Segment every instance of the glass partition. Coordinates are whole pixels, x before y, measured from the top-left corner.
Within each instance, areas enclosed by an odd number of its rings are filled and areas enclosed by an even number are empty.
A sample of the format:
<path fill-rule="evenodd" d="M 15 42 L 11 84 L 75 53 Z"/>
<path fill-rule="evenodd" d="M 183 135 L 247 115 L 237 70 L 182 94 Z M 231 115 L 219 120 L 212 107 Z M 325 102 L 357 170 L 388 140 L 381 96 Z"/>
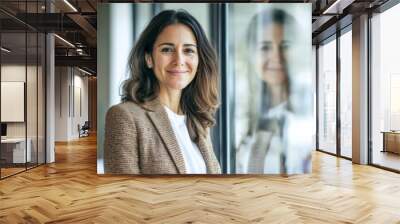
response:
<path fill-rule="evenodd" d="M 1 172 L 2 178 L 26 170 L 26 161 L 30 162 L 31 154 L 26 139 L 27 128 L 26 121 L 26 87 L 27 68 L 26 64 L 27 58 L 27 50 L 26 45 L 27 37 L 25 32 L 11 32 L 7 33 L 3 32 L 1 35 L 1 45 L 3 50 L 1 50 L 1 107 L 1 121 L 3 126 L 6 126 L 4 133 L 2 135 L 1 146 L 2 168 Z"/>
<path fill-rule="evenodd" d="M 45 35 L 29 25 L 7 14 L 0 12 L 0 43 L 1 49 L 0 66 L 1 96 L 0 103 L 2 137 L 0 147 L 0 178 L 4 178 L 41 164 L 45 163 L 45 67 L 44 69 L 46 55 L 45 48 Z M 0 3 L 0 6 L 8 7 L 15 10 L 17 17 L 24 16 L 24 13 L 43 13 L 44 9 L 45 1 L 36 1 L 32 2 L 20 1 L 18 3 L 9 1 Z"/>
<path fill-rule="evenodd" d="M 336 95 L 337 97 L 336 84 L 336 39 L 335 35 L 331 40 L 326 43 L 321 44 L 318 49 L 318 99 L 318 111 L 319 115 L 318 118 L 318 149 L 324 151 L 336 154 Z"/>

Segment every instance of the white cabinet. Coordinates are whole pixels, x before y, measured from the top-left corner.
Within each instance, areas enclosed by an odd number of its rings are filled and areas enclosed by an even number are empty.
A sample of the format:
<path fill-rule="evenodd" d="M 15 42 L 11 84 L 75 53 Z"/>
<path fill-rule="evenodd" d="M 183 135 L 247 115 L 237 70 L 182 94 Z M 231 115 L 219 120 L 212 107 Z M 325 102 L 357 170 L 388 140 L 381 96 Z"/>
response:
<path fill-rule="evenodd" d="M 30 138 L 28 138 L 26 142 L 27 144 L 27 149 L 25 152 L 25 138 L 6 138 L 8 139 L 3 139 L 1 140 L 2 148 L 5 147 L 7 151 L 12 151 L 12 163 L 21 163 L 30 162 L 32 161 L 31 156 L 32 158 L 31 150 L 32 142 Z M 24 160 L 27 159 L 27 161 Z"/>

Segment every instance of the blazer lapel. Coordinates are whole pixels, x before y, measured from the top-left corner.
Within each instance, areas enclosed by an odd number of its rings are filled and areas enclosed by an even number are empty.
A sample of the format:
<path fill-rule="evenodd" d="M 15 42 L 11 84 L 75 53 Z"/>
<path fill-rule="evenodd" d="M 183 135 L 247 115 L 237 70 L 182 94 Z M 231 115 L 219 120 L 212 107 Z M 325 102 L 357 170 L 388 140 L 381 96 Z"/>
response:
<path fill-rule="evenodd" d="M 151 106 L 154 111 L 148 111 L 147 113 L 160 135 L 168 151 L 176 166 L 179 173 L 181 174 L 185 174 L 186 170 L 183 156 L 181 152 L 178 144 L 173 130 L 168 117 L 161 104 L 153 103 L 153 106 Z"/>
<path fill-rule="evenodd" d="M 216 160 L 215 156 L 212 145 L 209 143 L 207 138 L 210 137 L 209 129 L 206 134 L 208 136 L 199 135 L 198 144 L 197 143 L 199 150 L 200 151 L 202 155 L 207 168 L 207 173 L 209 174 L 213 174 L 218 173 L 218 166 L 213 162 Z M 203 128 L 197 120 L 194 121 L 197 130 L 204 130 Z"/>
<path fill-rule="evenodd" d="M 198 147 L 204 159 L 204 161 L 206 165 L 207 169 L 207 173 L 212 174 L 214 169 L 212 162 L 210 150 L 213 150 L 211 146 L 208 145 L 207 141 L 203 136 L 199 136 L 199 140 Z"/>

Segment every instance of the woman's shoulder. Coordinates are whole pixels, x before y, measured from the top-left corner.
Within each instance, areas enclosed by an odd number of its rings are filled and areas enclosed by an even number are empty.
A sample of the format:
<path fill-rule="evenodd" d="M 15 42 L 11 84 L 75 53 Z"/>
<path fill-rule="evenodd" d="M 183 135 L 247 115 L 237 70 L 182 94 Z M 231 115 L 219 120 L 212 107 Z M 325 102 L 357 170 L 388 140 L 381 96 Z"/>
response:
<path fill-rule="evenodd" d="M 145 111 L 141 106 L 134 102 L 130 101 L 126 101 L 117 104 L 110 107 L 107 112 L 107 116 L 116 117 L 123 117 L 127 116 L 136 115 L 133 117 L 137 117 L 141 115 L 142 113 L 144 116 L 145 112 Z"/>

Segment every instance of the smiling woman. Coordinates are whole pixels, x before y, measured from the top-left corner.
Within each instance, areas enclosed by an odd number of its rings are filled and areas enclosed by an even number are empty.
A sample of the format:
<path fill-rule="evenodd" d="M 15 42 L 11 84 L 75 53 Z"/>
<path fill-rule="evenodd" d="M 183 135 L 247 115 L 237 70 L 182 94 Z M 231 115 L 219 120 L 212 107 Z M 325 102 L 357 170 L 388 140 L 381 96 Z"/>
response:
<path fill-rule="evenodd" d="M 218 106 L 218 78 L 217 57 L 202 28 L 196 19 L 185 11 L 166 10 L 154 17 L 141 35 L 130 56 L 130 77 L 123 83 L 123 102 L 110 108 L 107 112 L 104 149 L 105 173 L 124 174 L 217 174 L 221 172 L 219 164 L 215 156 L 210 139 L 209 130 L 215 123 L 213 116 Z"/>

